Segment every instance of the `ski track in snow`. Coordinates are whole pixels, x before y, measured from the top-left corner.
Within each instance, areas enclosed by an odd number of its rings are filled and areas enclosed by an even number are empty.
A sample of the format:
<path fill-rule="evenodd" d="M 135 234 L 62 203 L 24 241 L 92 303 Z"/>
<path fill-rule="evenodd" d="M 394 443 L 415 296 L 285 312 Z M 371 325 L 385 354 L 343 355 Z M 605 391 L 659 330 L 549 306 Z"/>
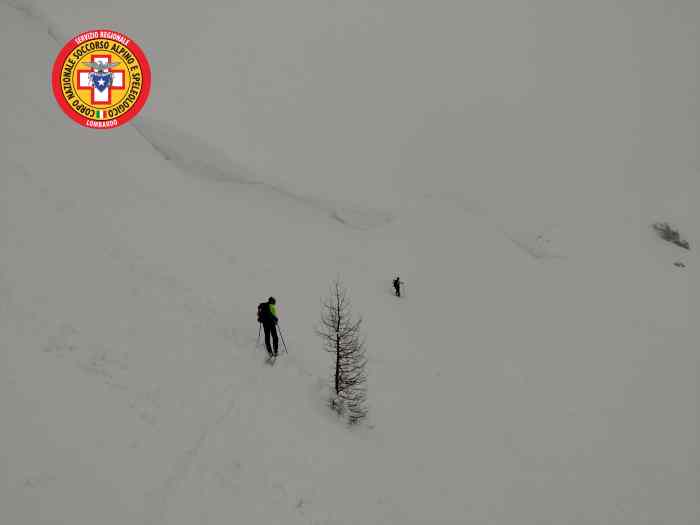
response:
<path fill-rule="evenodd" d="M 234 384 L 230 384 L 222 394 L 232 396 L 223 410 L 207 424 L 203 426 L 196 440 L 176 458 L 171 467 L 170 473 L 160 487 L 145 495 L 146 503 L 145 523 L 152 525 L 159 525 L 167 523 L 167 513 L 169 501 L 173 498 L 180 487 L 185 482 L 192 471 L 197 458 L 205 447 L 208 439 L 229 417 L 236 405 L 236 398 L 232 393 Z M 289 361 L 291 368 L 296 370 L 297 374 L 308 377 L 313 376 L 295 358 Z M 325 383 L 317 379 L 316 383 L 325 387 Z M 311 381 L 308 386 L 314 386 Z M 290 357 L 285 354 L 286 358 Z"/>
<path fill-rule="evenodd" d="M 153 525 L 166 523 L 166 513 L 169 500 L 178 488 L 179 484 L 184 481 L 191 471 L 193 463 L 205 444 L 210 434 L 218 428 L 229 416 L 235 406 L 235 398 L 231 398 L 222 412 L 210 423 L 204 426 L 195 442 L 178 457 L 174 463 L 170 473 L 160 488 L 146 495 L 146 503 L 147 507 L 146 522 Z M 229 387 L 225 393 L 229 393 L 233 388 Z"/>

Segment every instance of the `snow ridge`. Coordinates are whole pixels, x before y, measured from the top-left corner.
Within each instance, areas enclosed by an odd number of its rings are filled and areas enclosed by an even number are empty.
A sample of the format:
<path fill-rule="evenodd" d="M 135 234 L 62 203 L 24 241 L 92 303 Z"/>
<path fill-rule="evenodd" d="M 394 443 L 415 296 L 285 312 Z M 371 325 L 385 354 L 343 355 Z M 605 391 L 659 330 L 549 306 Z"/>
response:
<path fill-rule="evenodd" d="M 50 37 L 59 44 L 61 44 L 67 40 L 67 37 L 49 20 L 47 16 L 43 13 L 31 2 L 20 0 L 3 0 L 2 3 L 20 12 L 27 18 L 44 26 Z"/>
<path fill-rule="evenodd" d="M 146 117 L 139 117 L 132 125 L 137 131 L 164 159 L 171 162 L 181 170 L 193 176 L 220 182 L 230 182 L 261 187 L 264 191 L 272 192 L 326 214 L 332 219 L 347 227 L 360 230 L 374 229 L 390 223 L 394 219 L 389 212 L 372 210 L 358 205 L 345 205 L 324 200 L 307 195 L 300 195 L 280 185 L 269 183 L 258 178 L 246 167 L 236 164 L 221 150 L 199 138 L 183 131 L 172 125 Z"/>

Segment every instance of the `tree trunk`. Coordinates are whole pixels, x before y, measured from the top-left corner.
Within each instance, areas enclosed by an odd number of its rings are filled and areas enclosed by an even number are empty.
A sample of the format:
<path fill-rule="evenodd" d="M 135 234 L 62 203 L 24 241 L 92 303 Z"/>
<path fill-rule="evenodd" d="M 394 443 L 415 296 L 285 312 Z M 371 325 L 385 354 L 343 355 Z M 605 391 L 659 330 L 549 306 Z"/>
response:
<path fill-rule="evenodd" d="M 339 336 L 336 336 L 336 356 L 335 379 L 335 387 L 336 395 L 339 395 L 340 389 L 340 340 Z"/>

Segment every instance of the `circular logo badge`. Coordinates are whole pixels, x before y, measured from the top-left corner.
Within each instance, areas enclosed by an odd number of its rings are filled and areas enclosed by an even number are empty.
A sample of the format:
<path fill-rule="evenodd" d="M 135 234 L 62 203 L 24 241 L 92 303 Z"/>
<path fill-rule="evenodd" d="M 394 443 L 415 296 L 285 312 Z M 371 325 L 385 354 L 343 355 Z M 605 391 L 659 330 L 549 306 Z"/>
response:
<path fill-rule="evenodd" d="M 95 129 L 110 129 L 126 124 L 141 110 L 149 95 L 151 80 L 150 66 L 142 50 L 131 38 L 119 32 L 108 30 L 93 30 L 79 34 L 68 42 L 59 53 L 54 63 L 52 75 L 53 92 L 59 105 L 68 116 L 80 125 Z"/>

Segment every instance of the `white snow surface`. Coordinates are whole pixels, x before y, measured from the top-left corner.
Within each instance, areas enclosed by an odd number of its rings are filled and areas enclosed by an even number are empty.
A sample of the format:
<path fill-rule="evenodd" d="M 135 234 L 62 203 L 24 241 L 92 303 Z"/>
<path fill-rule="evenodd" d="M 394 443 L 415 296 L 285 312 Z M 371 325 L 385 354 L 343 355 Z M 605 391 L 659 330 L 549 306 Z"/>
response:
<path fill-rule="evenodd" d="M 692 0 L 565 0 L 383 1 L 257 0 L 193 2 L 76 0 L 0 1 L 0 471 L 0 523 L 11 525 L 232 524 L 652 524 L 695 525 L 699 522 L 698 327 L 690 324 L 691 273 L 697 300 L 698 189 L 698 83 L 700 3 Z M 140 42 L 154 71 L 152 95 L 138 122 L 106 133 L 80 128 L 61 113 L 49 89 L 50 66 L 64 39 L 95 26 L 119 30 Z M 321 299 L 335 275 L 341 275 L 367 334 L 370 418 L 349 429 L 326 407 L 331 362 L 314 333 Z M 270 368 L 256 342 L 255 305 L 275 294 L 288 351 Z M 691 252 L 664 242 L 649 227 L 657 220 L 670 221 L 690 241 Z M 405 298 L 392 297 L 389 282 L 397 272 L 406 283 Z"/>

